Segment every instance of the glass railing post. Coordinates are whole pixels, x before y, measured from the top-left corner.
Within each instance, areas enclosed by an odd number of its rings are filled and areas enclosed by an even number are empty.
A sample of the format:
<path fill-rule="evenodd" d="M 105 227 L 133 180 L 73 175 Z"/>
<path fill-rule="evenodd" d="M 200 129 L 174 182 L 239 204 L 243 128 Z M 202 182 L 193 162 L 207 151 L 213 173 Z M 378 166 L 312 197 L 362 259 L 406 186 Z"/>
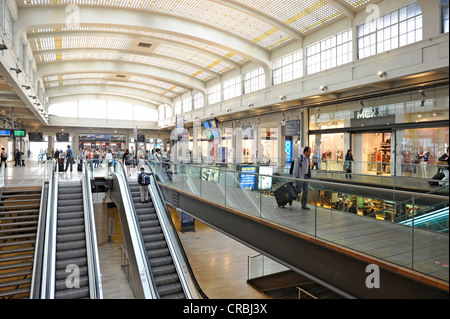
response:
<path fill-rule="evenodd" d="M 315 219 L 314 223 L 315 221 L 314 228 L 314 236 L 317 237 L 317 206 L 318 202 L 317 187 L 315 189 L 315 207 L 314 205 L 315 211 Z"/>
<path fill-rule="evenodd" d="M 412 222 L 411 226 L 412 232 L 412 245 L 411 250 L 412 248 L 411 255 L 411 269 L 414 269 L 414 246 L 415 248 L 414 241 L 414 234 L 415 230 L 414 226 L 415 212 L 415 199 L 413 195 L 412 198 Z"/>

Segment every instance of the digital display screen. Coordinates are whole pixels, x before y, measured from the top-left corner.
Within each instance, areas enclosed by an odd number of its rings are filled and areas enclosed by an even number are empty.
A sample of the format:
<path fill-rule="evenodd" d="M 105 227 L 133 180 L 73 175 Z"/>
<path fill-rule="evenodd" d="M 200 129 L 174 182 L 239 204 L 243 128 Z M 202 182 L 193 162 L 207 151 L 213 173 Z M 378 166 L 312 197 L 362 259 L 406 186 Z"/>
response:
<path fill-rule="evenodd" d="M 214 119 L 209 121 L 210 125 L 211 128 L 215 128 L 219 127 L 217 125 L 217 121 Z"/>
<path fill-rule="evenodd" d="M 215 139 L 216 138 L 220 138 L 219 131 L 216 129 L 212 131 L 212 133 Z"/>
<path fill-rule="evenodd" d="M 246 190 L 254 190 L 255 188 L 256 175 L 250 174 L 244 174 L 247 173 L 256 173 L 256 167 L 254 166 L 242 166 L 240 169 L 241 173 L 240 178 L 240 188 Z"/>
<path fill-rule="evenodd" d="M 41 132 L 32 132 L 28 133 L 30 143 L 32 141 L 36 142 L 40 142 L 43 141 L 43 133 Z"/>
<path fill-rule="evenodd" d="M 56 138 L 58 142 L 68 142 L 69 140 L 69 133 L 56 133 Z M 94 142 L 94 146 L 95 148 L 95 144 Z"/>
<path fill-rule="evenodd" d="M 205 129 L 210 128 L 210 125 L 208 121 L 204 121 L 203 124 L 203 125 Z"/>
<path fill-rule="evenodd" d="M 21 130 L 15 130 L 14 132 L 14 136 L 17 137 L 24 137 L 25 135 L 25 131 Z"/>
<path fill-rule="evenodd" d="M 0 130 L 0 136 L 9 136 L 11 135 L 11 131 L 9 130 Z"/>

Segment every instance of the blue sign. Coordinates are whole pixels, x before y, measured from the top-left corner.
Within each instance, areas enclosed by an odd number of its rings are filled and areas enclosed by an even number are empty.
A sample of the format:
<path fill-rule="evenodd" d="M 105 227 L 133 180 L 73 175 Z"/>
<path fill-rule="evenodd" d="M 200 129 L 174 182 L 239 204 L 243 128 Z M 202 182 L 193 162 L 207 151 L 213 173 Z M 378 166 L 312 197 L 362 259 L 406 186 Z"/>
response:
<path fill-rule="evenodd" d="M 285 161 L 286 163 L 290 163 L 292 160 L 292 140 L 285 140 Z"/>
<path fill-rule="evenodd" d="M 246 190 L 253 190 L 255 189 L 255 185 L 256 175 L 251 174 L 247 174 L 241 173 L 240 180 L 240 188 Z M 256 167 L 254 166 L 242 166 L 240 170 L 243 172 L 252 173 L 256 173 Z"/>
<path fill-rule="evenodd" d="M 11 135 L 11 131 L 9 130 L 0 130 L 0 136 L 9 136 Z"/>

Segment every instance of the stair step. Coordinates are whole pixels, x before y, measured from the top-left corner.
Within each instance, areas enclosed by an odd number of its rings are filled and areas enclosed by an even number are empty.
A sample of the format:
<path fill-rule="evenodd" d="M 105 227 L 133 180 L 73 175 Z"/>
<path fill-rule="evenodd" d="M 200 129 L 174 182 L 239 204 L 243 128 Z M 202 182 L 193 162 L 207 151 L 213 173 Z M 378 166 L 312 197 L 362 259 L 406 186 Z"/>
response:
<path fill-rule="evenodd" d="M 1 234 L 4 233 L 15 233 L 27 231 L 37 231 L 37 227 L 25 227 L 21 228 L 16 228 L 4 229 L 0 230 L 0 238 L 2 238 Z M 7 226 L 14 225 L 14 223 L 8 223 Z M 5 226 L 3 223 L 2 226 Z"/>
<path fill-rule="evenodd" d="M 0 298 L 4 298 L 5 297 L 17 295 L 29 293 L 30 292 L 30 288 L 23 288 L 21 289 L 17 289 L 10 291 L 0 291 Z"/>
<path fill-rule="evenodd" d="M 31 267 L 33 266 L 33 262 L 25 262 L 21 263 L 16 263 L 12 264 L 0 265 L 0 271 L 8 270 L 18 268 Z M 0 277 L 1 279 L 1 274 Z"/>
<path fill-rule="evenodd" d="M 8 257 L 6 257 L 0 258 L 0 263 L 7 262 L 30 259 L 34 259 L 34 254 L 28 254 L 24 255 L 19 255 Z"/>
<path fill-rule="evenodd" d="M 27 279 L 14 280 L 12 281 L 0 282 L 0 288 L 3 288 L 13 286 L 17 286 L 26 284 L 30 284 L 32 280 L 31 278 L 25 278 Z"/>
<path fill-rule="evenodd" d="M 27 276 L 33 273 L 31 269 L 28 270 L 20 271 L 16 272 L 12 272 L 2 273 L 0 275 L 0 279 L 5 279 L 15 277 L 22 277 Z"/>

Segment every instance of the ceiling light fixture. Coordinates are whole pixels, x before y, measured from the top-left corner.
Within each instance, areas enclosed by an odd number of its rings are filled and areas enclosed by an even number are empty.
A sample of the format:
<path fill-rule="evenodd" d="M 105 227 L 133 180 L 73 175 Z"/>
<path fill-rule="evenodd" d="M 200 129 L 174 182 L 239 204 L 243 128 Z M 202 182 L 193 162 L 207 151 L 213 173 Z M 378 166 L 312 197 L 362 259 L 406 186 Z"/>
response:
<path fill-rule="evenodd" d="M 249 103 L 248 106 L 250 108 L 254 106 L 252 103 Z"/>
<path fill-rule="evenodd" d="M 320 90 L 324 91 L 327 90 L 327 86 L 322 86 L 324 85 L 320 86 Z"/>
<path fill-rule="evenodd" d="M 10 68 L 11 71 L 14 71 L 18 74 L 22 72 L 19 68 Z"/>
<path fill-rule="evenodd" d="M 380 78 L 386 75 L 386 72 L 382 71 L 378 71 L 377 74 Z"/>
<path fill-rule="evenodd" d="M 8 49 L 6 45 L 3 43 L 1 44 L 0 45 L 0 50 L 2 51 Z"/>
<path fill-rule="evenodd" d="M 26 85 L 22 85 L 22 88 L 23 86 L 26 90 L 30 90 L 31 88 L 31 87 Z"/>
<path fill-rule="evenodd" d="M 285 99 L 286 101 L 286 96 L 280 96 L 279 99 L 284 101 Z"/>

